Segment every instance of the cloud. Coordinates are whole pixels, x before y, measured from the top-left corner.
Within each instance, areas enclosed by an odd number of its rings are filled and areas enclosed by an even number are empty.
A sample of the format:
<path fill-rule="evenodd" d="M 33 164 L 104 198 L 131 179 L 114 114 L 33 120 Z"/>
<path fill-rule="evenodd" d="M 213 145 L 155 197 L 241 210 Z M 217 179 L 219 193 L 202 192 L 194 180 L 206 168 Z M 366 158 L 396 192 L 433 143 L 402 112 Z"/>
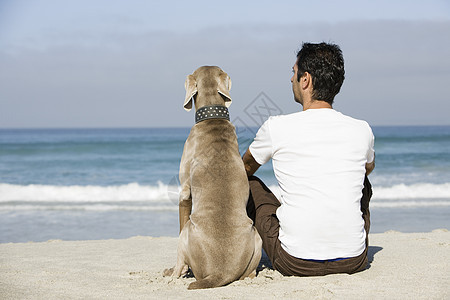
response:
<path fill-rule="evenodd" d="M 450 109 L 449 101 L 450 63 L 447 57 L 450 49 L 450 43 L 447 38 L 450 32 L 450 21 L 350 21 L 335 23 L 299 23 L 294 26 L 267 24 L 217 26 L 190 32 L 161 31 L 102 33 L 80 31 L 76 32 L 54 32 L 44 37 L 37 37 L 38 42 L 25 45 L 9 45 L 0 51 L 0 127 L 53 127 L 192 126 L 194 117 L 182 109 L 185 77 L 201 65 L 220 65 L 231 77 L 233 82 L 231 114 L 237 116 L 262 90 L 278 104 L 284 114 L 301 109 L 293 100 L 290 79 L 296 51 L 303 41 L 328 41 L 338 43 L 343 50 L 346 63 L 346 80 L 340 94 L 336 99 L 336 108 L 355 117 L 366 119 L 372 124 L 449 124 L 447 113 Z"/>

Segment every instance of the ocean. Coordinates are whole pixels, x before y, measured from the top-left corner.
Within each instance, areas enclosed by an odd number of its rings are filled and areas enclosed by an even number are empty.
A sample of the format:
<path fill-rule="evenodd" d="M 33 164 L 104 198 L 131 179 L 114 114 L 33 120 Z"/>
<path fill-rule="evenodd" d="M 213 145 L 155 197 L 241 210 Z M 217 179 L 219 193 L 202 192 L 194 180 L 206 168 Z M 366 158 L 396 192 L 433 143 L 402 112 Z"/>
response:
<path fill-rule="evenodd" d="M 184 143 L 191 128 L 136 128 L 132 129 L 0 129 L 0 243 L 14 242 L 43 241 L 56 239 L 67 240 L 117 239 L 139 235 L 148 236 L 178 236 L 178 170 Z M 391 230 L 406 232 L 425 232 L 440 228 L 450 229 L 450 126 L 372 127 L 375 135 L 376 168 L 369 177 L 373 186 L 373 197 L 371 203 L 371 233 L 379 233 Z M 270 161 L 258 170 L 257 175 L 277 194 L 278 189 Z M 257 128 L 237 128 L 241 154 L 249 145 Z"/>

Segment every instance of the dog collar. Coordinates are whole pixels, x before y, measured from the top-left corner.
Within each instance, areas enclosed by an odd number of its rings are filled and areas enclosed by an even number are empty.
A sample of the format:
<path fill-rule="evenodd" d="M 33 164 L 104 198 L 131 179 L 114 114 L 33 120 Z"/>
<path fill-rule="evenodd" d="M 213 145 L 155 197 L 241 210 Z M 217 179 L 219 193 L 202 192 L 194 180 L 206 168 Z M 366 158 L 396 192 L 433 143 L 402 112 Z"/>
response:
<path fill-rule="evenodd" d="M 218 105 L 211 105 L 213 106 L 208 106 L 202 107 L 196 111 L 195 118 L 196 123 L 209 119 L 225 119 L 230 120 L 229 115 L 228 109 L 224 106 Z"/>

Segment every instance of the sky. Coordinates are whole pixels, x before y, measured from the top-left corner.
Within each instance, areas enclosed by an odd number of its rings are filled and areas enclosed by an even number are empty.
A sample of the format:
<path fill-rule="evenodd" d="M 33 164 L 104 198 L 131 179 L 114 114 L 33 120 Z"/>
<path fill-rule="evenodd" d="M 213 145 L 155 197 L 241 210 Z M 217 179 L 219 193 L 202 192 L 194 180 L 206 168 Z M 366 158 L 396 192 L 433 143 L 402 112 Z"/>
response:
<path fill-rule="evenodd" d="M 333 106 L 336 110 L 374 125 L 450 125 L 450 1 L 439 0 L 418 1 L 414 0 L 290 1 L 230 1 L 70 0 L 0 0 L 0 128 L 189 127 L 194 124 L 194 113 L 183 110 L 185 77 L 202 65 L 217 65 L 230 75 L 232 83 L 231 94 L 233 102 L 230 108 L 231 119 L 253 126 L 261 125 L 247 113 L 265 101 L 277 107 L 277 113 L 288 114 L 303 109 L 293 99 L 291 82 L 292 67 L 303 42 L 331 42 L 339 45 L 344 53 L 346 78 Z"/>

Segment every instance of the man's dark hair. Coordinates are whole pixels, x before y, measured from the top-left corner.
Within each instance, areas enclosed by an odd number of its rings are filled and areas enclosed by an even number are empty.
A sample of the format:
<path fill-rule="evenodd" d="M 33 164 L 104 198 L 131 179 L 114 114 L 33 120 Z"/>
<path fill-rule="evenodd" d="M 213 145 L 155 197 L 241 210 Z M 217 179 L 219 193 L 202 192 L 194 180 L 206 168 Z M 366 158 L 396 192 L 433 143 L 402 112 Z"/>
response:
<path fill-rule="evenodd" d="M 301 50 L 297 54 L 297 62 L 298 70 L 297 81 L 300 81 L 300 76 L 307 72 L 311 75 L 313 88 L 312 97 L 315 100 L 321 100 L 332 104 L 335 96 L 338 94 L 345 78 L 344 61 L 342 52 L 338 45 L 325 43 L 323 42 L 318 44 L 308 43 L 303 43 Z"/>

